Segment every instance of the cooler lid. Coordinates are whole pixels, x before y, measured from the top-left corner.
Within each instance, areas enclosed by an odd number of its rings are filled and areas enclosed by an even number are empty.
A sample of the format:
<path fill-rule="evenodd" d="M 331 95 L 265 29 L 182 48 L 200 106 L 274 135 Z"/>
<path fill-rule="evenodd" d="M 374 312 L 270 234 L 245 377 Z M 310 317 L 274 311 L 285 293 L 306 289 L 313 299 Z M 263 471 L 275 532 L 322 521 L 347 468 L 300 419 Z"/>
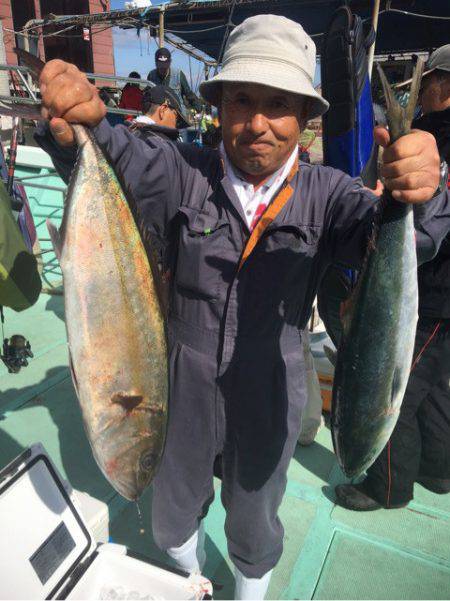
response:
<path fill-rule="evenodd" d="M 75 568 L 95 547 L 95 543 L 82 518 L 64 486 L 42 444 L 36 444 L 23 453 L 0 472 L 0 599 L 43 599 L 52 598 L 61 587 Z"/>

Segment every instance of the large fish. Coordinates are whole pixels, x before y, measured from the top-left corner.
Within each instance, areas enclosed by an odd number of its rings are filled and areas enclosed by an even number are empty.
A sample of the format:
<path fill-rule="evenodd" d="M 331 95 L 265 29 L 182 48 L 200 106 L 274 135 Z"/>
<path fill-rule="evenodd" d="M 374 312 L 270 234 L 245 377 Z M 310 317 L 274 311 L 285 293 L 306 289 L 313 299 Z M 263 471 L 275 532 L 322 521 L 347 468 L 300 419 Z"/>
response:
<path fill-rule="evenodd" d="M 146 251 L 128 204 L 116 175 L 89 130 L 76 124 L 74 129 L 78 147 L 78 157 L 69 185 L 60 231 L 48 222 L 49 230 L 63 272 L 66 324 L 73 380 L 82 411 L 84 426 L 96 460 L 103 473 L 115 489 L 127 499 L 136 500 L 153 478 L 163 451 L 167 422 L 168 374 L 165 323 L 163 316 L 158 269 L 151 254 Z M 44 65 L 29 60 L 36 73 Z"/>
<path fill-rule="evenodd" d="M 395 202 L 387 191 L 385 191 L 380 212 L 357 285 L 348 303 L 334 377 L 332 408 L 332 435 L 334 447 L 340 466 L 348 477 L 358 476 L 373 463 L 387 443 L 396 424 L 408 380 L 412 359 L 416 329 L 418 302 L 417 269 L 413 213 L 411 205 Z M 392 142 L 409 132 L 417 99 L 424 62 L 418 61 L 415 72 L 408 105 L 405 110 L 400 107 L 393 95 L 383 73 L 379 70 L 387 102 L 387 114 Z"/>

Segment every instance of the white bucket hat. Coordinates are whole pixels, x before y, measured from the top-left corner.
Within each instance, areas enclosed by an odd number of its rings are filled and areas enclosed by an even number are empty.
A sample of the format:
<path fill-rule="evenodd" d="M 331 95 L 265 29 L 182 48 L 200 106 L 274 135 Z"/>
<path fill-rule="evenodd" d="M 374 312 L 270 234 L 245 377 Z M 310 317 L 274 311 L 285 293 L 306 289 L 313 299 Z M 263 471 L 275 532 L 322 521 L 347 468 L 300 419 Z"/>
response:
<path fill-rule="evenodd" d="M 211 104 L 217 106 L 220 101 L 220 90 L 222 82 L 244 82 L 264 85 L 311 98 L 307 119 L 311 119 L 322 115 L 329 107 L 328 102 L 317 93 L 313 86 L 313 81 L 316 63 L 316 48 L 314 42 L 306 33 L 300 24 L 281 16 L 268 14 L 250 17 L 232 31 L 228 39 L 224 53 L 221 72 L 210 80 L 203 82 L 200 86 L 200 92 L 204 99 Z"/>

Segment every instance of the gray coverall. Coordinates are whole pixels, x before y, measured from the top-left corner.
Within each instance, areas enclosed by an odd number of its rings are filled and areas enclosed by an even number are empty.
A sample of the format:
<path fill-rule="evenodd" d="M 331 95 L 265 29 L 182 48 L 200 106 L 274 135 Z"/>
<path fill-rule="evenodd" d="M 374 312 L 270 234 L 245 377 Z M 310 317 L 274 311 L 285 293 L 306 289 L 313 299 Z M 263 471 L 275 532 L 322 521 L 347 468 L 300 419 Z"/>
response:
<path fill-rule="evenodd" d="M 239 272 L 238 263 L 250 234 L 242 208 L 224 169 L 218 151 L 167 142 L 156 138 L 142 142 L 121 126 L 112 129 L 105 120 L 94 129 L 95 137 L 113 164 L 127 194 L 136 206 L 140 225 L 167 246 L 172 276 L 168 325 L 170 356 L 170 409 L 167 442 L 160 469 L 154 481 L 152 517 L 154 538 L 162 549 L 180 546 L 194 533 L 213 498 L 213 465 L 215 457 L 221 453 L 223 478 L 221 492 L 226 514 L 225 528 L 231 559 L 245 576 L 258 578 L 275 566 L 282 554 L 283 529 L 277 514 L 286 486 L 286 474 L 300 431 L 302 409 L 306 401 L 304 357 L 300 332 L 306 325 L 321 276 L 331 261 L 359 268 L 378 203 L 375 197 L 362 188 L 359 182 L 334 169 L 303 164 L 292 181 L 293 195 L 266 231 Z M 431 256 L 450 226 L 450 203 L 447 196 L 441 194 L 423 210 L 417 240 Z"/>

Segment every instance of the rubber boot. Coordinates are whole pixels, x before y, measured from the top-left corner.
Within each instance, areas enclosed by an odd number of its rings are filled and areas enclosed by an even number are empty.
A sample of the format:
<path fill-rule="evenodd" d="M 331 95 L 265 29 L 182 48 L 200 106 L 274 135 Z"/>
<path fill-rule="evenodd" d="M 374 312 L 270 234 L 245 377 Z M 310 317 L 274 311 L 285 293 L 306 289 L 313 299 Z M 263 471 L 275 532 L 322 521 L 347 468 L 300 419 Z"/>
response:
<path fill-rule="evenodd" d="M 336 499 L 337 503 L 344 508 L 356 511 L 371 511 L 380 509 L 383 507 L 386 509 L 397 509 L 406 507 L 408 502 L 397 504 L 391 504 L 387 506 L 382 505 L 372 498 L 366 488 L 365 481 L 363 481 L 357 484 L 341 484 L 335 487 Z"/>
<path fill-rule="evenodd" d="M 184 544 L 179 547 L 175 547 L 167 549 L 167 554 L 175 561 L 177 569 L 190 574 L 196 573 L 201 574 L 206 560 L 206 555 L 204 547 L 205 541 L 205 534 L 203 522 L 202 521 L 199 528 Z"/>
<path fill-rule="evenodd" d="M 235 567 L 235 589 L 234 600 L 263 600 L 266 594 L 270 581 L 273 569 L 265 574 L 260 578 L 250 578 L 246 577 Z"/>
<path fill-rule="evenodd" d="M 371 511 L 379 509 L 382 507 L 379 503 L 368 495 L 362 482 L 358 484 L 339 484 L 335 489 L 337 503 L 344 508 L 356 511 Z"/>
<path fill-rule="evenodd" d="M 448 494 L 450 491 L 450 479 L 446 479 L 436 478 L 425 476 L 420 476 L 415 480 L 425 488 L 437 494 Z"/>

